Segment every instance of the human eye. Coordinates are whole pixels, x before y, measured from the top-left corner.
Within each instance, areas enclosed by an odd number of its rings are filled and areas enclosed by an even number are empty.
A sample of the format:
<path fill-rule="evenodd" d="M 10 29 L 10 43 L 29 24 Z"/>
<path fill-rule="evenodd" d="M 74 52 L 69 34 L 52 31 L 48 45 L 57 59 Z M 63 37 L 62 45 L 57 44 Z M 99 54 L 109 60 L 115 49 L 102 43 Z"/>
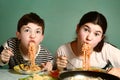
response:
<path fill-rule="evenodd" d="M 27 28 L 23 30 L 25 31 L 23 32 L 29 32 L 31 30 Z"/>
<path fill-rule="evenodd" d="M 85 27 L 82 29 L 86 32 L 88 32 L 90 30 L 86 27 Z"/>
<path fill-rule="evenodd" d="M 95 33 L 95 36 L 100 36 L 100 33 Z"/>
<path fill-rule="evenodd" d="M 37 31 L 35 32 L 39 34 L 43 32 L 39 30 L 37 30 Z"/>

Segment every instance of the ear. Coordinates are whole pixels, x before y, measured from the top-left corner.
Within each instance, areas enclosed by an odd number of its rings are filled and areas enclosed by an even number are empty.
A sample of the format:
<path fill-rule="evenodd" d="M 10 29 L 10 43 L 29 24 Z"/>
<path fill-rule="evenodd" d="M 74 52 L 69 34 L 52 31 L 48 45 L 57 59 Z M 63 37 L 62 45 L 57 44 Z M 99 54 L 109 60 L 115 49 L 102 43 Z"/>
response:
<path fill-rule="evenodd" d="M 105 35 L 103 33 L 101 40 L 105 38 Z"/>
<path fill-rule="evenodd" d="M 41 42 L 42 42 L 44 38 L 44 33 L 41 37 Z"/>
<path fill-rule="evenodd" d="M 79 25 L 77 25 L 76 28 L 76 35 L 79 31 Z"/>
<path fill-rule="evenodd" d="M 17 31 L 16 33 L 16 37 L 18 38 L 18 40 L 22 39 L 20 37 L 20 32 Z"/>
<path fill-rule="evenodd" d="M 99 40 L 99 44 L 103 39 L 104 41 L 105 35 L 103 34 L 100 41 Z"/>

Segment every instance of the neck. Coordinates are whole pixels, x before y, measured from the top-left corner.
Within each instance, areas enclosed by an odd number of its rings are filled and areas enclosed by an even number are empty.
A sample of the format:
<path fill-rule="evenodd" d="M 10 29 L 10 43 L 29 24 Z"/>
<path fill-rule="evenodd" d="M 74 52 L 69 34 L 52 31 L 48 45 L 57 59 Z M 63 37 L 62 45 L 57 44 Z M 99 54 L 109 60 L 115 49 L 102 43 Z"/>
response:
<path fill-rule="evenodd" d="M 23 54 L 24 56 L 28 56 L 28 49 L 27 49 L 23 46 L 20 44 L 19 48 L 22 55 Z"/>
<path fill-rule="evenodd" d="M 79 45 L 77 41 L 73 41 L 71 44 L 72 49 L 75 55 L 81 57 L 82 55 L 82 48 L 80 44 Z"/>

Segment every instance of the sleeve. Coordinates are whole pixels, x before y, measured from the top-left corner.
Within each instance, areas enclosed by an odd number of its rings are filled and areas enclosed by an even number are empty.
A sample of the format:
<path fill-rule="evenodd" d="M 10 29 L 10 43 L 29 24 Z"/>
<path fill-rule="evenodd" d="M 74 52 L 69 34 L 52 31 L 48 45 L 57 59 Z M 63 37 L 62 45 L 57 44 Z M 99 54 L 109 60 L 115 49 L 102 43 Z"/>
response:
<path fill-rule="evenodd" d="M 0 55 L 3 50 L 4 48 L 1 44 L 0 49 Z"/>
<path fill-rule="evenodd" d="M 56 56 L 67 56 L 67 53 L 69 53 L 69 50 L 67 45 L 66 44 L 61 46 L 57 49 L 56 54 Z"/>
<path fill-rule="evenodd" d="M 56 70 L 57 68 L 57 63 L 56 65 L 57 57 L 60 56 L 61 48 L 60 46 L 56 51 L 54 56 L 53 63 L 53 70 Z"/>
<path fill-rule="evenodd" d="M 40 51 L 46 50 L 44 52 L 46 53 L 47 57 L 47 61 L 51 62 L 53 65 L 53 58 L 52 53 L 46 48 L 47 47 L 41 46 L 43 50 Z"/>
<path fill-rule="evenodd" d="M 120 49 L 119 49 L 116 47 L 110 44 L 107 44 L 105 49 L 105 53 L 108 55 L 106 55 L 108 60 L 111 62 L 113 67 L 119 67 L 120 69 Z"/>
<path fill-rule="evenodd" d="M 54 63 L 53 70 L 57 69 L 57 64 L 56 63 L 57 57 L 62 56 L 67 56 L 68 51 L 67 53 L 68 50 L 67 48 L 69 47 L 65 46 L 68 44 L 65 44 L 61 46 L 56 50 L 56 52 L 54 56 Z"/>
<path fill-rule="evenodd" d="M 46 50 L 48 54 L 48 61 L 51 61 L 53 64 L 53 57 L 51 52 L 46 48 Z"/>

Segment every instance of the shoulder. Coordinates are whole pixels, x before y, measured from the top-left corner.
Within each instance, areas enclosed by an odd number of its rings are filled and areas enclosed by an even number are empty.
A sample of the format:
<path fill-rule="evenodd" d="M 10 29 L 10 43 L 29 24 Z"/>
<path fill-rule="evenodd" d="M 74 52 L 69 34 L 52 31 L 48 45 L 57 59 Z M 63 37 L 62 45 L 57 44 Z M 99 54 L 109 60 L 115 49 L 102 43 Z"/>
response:
<path fill-rule="evenodd" d="M 110 43 L 105 42 L 103 47 L 102 51 L 108 51 L 112 52 L 115 51 L 119 51 L 120 53 L 120 49 L 116 48 L 118 47 Z"/>
<path fill-rule="evenodd" d="M 46 46 L 40 45 L 39 44 L 40 48 L 40 52 L 52 53 L 48 50 L 48 48 L 44 47 Z"/>
<path fill-rule="evenodd" d="M 9 38 L 7 41 L 7 44 L 10 45 L 14 45 L 18 43 L 20 41 L 15 37 L 11 37 L 13 38 Z"/>
<path fill-rule="evenodd" d="M 62 49 L 66 49 L 70 48 L 70 42 L 66 43 L 60 46 L 57 50 Z"/>
<path fill-rule="evenodd" d="M 72 53 L 72 48 L 71 50 L 70 42 L 69 42 L 67 43 L 66 43 L 62 45 L 56 50 L 56 54 L 59 55 L 68 55 Z"/>
<path fill-rule="evenodd" d="M 13 38 L 10 38 L 6 41 L 9 42 L 17 42 L 19 40 L 15 37 L 11 37 Z"/>
<path fill-rule="evenodd" d="M 7 47 L 11 45 L 15 45 L 18 41 L 19 40 L 15 37 L 11 37 L 13 38 L 9 38 L 3 45 L 3 47 Z"/>
<path fill-rule="evenodd" d="M 120 58 L 119 60 L 120 53 L 120 49 L 119 49 L 115 46 L 109 43 L 104 43 L 104 44 L 101 54 L 102 52 L 103 58 L 104 56 L 107 60 L 108 59 L 113 63 L 115 63 L 112 65 L 116 65 L 115 66 L 119 64 L 119 62 Z"/>
<path fill-rule="evenodd" d="M 118 47 L 110 43 L 105 42 L 103 46 L 103 48 L 116 48 Z"/>

